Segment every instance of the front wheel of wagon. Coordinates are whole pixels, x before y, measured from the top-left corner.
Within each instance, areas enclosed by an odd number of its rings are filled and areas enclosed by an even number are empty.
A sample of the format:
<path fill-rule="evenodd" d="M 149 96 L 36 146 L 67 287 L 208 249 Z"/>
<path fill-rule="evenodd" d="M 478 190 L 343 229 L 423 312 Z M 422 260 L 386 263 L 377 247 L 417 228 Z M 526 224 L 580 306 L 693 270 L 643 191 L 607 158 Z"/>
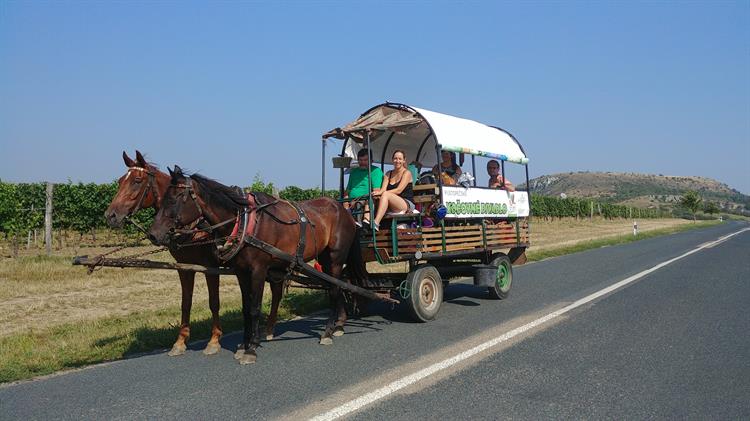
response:
<path fill-rule="evenodd" d="M 443 284 L 439 272 L 434 266 L 428 265 L 420 265 L 410 272 L 407 277 L 406 283 L 409 288 L 409 294 L 404 301 L 408 305 L 413 317 L 416 321 L 425 322 L 435 319 L 441 305 L 443 298 Z"/>
<path fill-rule="evenodd" d="M 495 299 L 504 299 L 508 297 L 511 289 L 513 275 L 512 272 L 512 266 L 509 258 L 505 255 L 500 255 L 494 259 L 491 263 L 492 266 L 496 266 L 497 270 L 495 276 L 495 281 L 492 286 L 488 286 L 489 295 Z"/>

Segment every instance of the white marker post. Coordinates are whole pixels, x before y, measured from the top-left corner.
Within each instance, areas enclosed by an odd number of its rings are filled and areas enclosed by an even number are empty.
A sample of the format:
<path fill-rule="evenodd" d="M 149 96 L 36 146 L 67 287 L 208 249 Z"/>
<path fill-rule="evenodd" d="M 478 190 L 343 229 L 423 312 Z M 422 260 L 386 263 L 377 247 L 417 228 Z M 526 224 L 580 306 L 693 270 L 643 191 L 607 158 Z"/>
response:
<path fill-rule="evenodd" d="M 637 237 L 638 229 L 637 221 L 634 221 L 633 224 L 633 235 Z"/>

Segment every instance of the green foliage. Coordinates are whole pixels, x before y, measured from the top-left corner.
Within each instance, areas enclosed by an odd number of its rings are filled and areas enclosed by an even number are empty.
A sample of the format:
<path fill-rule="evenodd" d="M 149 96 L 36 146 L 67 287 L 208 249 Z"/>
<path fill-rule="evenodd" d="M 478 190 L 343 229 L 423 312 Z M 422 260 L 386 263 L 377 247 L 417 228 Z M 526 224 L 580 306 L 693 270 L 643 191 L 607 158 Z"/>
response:
<path fill-rule="evenodd" d="M 256 174 L 250 187 L 245 189 L 254 192 L 262 192 L 268 194 L 274 194 L 274 186 L 272 182 L 266 184 L 261 177 L 260 174 Z"/>
<path fill-rule="evenodd" d="M 706 213 L 711 214 L 718 213 L 720 210 L 716 203 L 712 201 L 706 201 L 704 205 L 703 211 Z"/>
<path fill-rule="evenodd" d="M 680 201 L 681 206 L 690 211 L 693 215 L 693 219 L 695 220 L 695 216 L 697 212 L 701 207 L 702 199 L 699 194 L 695 191 L 690 190 L 685 193 L 684 194 Z"/>
<path fill-rule="evenodd" d="M 41 183 L 31 184 L 13 184 L 0 182 L 0 231 L 10 234 L 20 234 L 32 229 L 43 226 L 46 195 L 45 194 L 45 185 Z"/>
<path fill-rule="evenodd" d="M 533 216 L 547 218 L 581 217 L 598 216 L 609 219 L 616 218 L 629 218 L 633 217 L 642 218 L 656 218 L 670 216 L 670 215 L 658 209 L 651 209 L 631 208 L 626 206 L 607 203 L 596 202 L 588 199 L 574 198 L 564 198 L 536 195 L 532 194 L 531 203 L 531 211 Z"/>
<path fill-rule="evenodd" d="M 56 185 L 53 194 L 53 208 L 56 216 L 55 221 L 58 227 L 72 229 L 80 233 L 84 233 L 96 228 L 105 226 L 104 213 L 117 191 L 117 183 L 104 184 L 84 183 L 73 184 L 69 183 Z"/>

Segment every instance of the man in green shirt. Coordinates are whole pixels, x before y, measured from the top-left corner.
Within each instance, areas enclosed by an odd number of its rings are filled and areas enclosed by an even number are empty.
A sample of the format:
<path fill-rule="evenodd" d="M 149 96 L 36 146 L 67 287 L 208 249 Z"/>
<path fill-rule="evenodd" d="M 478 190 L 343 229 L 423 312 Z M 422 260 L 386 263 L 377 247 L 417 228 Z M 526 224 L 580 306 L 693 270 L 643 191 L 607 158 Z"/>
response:
<path fill-rule="evenodd" d="M 344 194 L 344 198 L 357 198 L 367 196 L 370 190 L 368 187 L 368 171 L 367 167 L 368 161 L 368 149 L 361 149 L 357 155 L 358 164 L 359 166 L 350 170 L 348 182 Z M 371 174 L 371 189 L 376 189 L 381 187 L 382 183 L 383 173 L 381 169 L 373 165 L 370 170 Z M 345 202 L 347 209 L 349 206 L 349 202 Z"/>

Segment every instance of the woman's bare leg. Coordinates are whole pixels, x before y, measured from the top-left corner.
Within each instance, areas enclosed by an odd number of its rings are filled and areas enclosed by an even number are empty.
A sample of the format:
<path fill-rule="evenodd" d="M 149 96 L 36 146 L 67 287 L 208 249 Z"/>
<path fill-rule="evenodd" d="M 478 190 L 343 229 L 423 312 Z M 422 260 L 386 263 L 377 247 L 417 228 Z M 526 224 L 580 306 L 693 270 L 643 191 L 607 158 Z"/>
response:
<path fill-rule="evenodd" d="M 379 224 L 382 219 L 385 215 L 385 213 L 389 210 L 396 212 L 400 212 L 408 210 L 408 206 L 405 200 L 399 196 L 388 191 L 385 191 L 382 195 L 378 204 L 377 212 L 375 218 L 375 223 Z"/>

